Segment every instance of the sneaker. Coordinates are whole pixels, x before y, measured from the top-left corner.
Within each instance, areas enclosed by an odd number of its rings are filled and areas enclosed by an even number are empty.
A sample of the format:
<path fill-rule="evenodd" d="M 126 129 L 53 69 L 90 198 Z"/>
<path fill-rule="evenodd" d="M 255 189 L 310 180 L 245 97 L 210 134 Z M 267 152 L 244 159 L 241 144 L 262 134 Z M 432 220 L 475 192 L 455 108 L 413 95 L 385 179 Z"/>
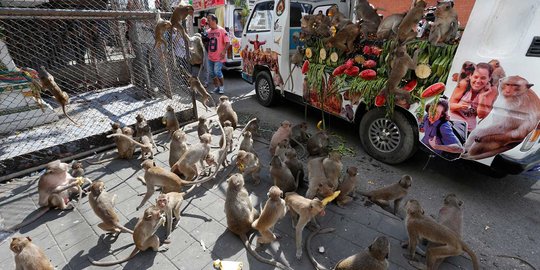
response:
<path fill-rule="evenodd" d="M 224 94 L 224 88 L 222 85 L 220 88 L 219 86 L 219 90 L 218 94 Z"/>
<path fill-rule="evenodd" d="M 217 94 L 219 93 L 220 89 L 219 87 L 216 87 L 213 92 Z"/>

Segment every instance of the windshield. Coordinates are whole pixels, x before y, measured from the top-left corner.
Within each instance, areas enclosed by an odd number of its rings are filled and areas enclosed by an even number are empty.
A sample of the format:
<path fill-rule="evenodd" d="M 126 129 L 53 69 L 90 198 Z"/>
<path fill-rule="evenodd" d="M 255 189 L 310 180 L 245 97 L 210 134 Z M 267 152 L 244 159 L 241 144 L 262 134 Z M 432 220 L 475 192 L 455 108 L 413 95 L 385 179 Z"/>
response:
<path fill-rule="evenodd" d="M 234 27 L 234 36 L 238 38 L 240 38 L 241 37 L 244 26 L 246 19 L 245 15 L 244 17 L 243 14 L 242 9 L 235 9 L 233 13 L 233 17 L 234 17 L 233 21 Z"/>

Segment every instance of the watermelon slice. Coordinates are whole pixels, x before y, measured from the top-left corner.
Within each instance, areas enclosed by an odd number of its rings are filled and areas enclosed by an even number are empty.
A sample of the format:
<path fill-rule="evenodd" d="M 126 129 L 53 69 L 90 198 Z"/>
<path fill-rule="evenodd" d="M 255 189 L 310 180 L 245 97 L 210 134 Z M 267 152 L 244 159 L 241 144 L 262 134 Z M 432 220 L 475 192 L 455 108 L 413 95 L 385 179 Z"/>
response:
<path fill-rule="evenodd" d="M 377 74 L 375 70 L 369 69 L 368 69 L 361 71 L 359 75 L 362 79 L 367 80 L 371 80 L 376 78 L 377 76 Z"/>
<path fill-rule="evenodd" d="M 307 60 L 306 59 L 302 67 L 302 74 L 306 74 L 309 70 L 309 61 Z"/>
<path fill-rule="evenodd" d="M 412 91 L 416 88 L 417 84 L 418 84 L 416 80 L 412 80 L 406 84 L 402 89 L 408 92 L 411 92 Z"/>
<path fill-rule="evenodd" d="M 421 95 L 422 98 L 427 98 L 440 94 L 445 91 L 445 84 L 441 82 L 437 83 L 436 83 L 426 88 Z"/>
<path fill-rule="evenodd" d="M 380 107 L 381 107 L 386 103 L 386 99 L 385 95 L 381 94 L 380 94 L 376 96 L 375 101 L 375 106 Z"/>

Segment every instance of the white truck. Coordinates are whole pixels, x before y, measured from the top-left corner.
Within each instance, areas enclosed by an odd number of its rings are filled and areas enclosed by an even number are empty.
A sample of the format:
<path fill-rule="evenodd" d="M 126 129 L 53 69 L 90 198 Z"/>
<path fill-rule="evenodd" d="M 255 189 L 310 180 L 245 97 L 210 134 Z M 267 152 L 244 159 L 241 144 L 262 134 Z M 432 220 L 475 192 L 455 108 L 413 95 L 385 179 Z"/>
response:
<path fill-rule="evenodd" d="M 327 37 L 302 37 L 301 17 L 312 14 L 326 15 L 329 8 L 336 5 L 342 13 L 354 23 L 358 22 L 355 12 L 356 1 L 320 1 L 260 0 L 255 3 L 244 29 L 241 50 L 243 79 L 255 85 L 257 100 L 264 106 L 270 106 L 282 96 L 300 104 L 311 106 L 347 120 L 359 128 L 360 141 L 365 151 L 376 159 L 391 164 L 397 164 L 411 157 L 419 147 L 449 160 L 461 158 L 480 162 L 503 174 L 517 174 L 532 168 L 540 163 L 540 100 L 538 96 L 540 59 L 540 0 L 507 1 L 503 0 L 476 0 L 471 6 L 470 17 L 460 38 L 442 46 L 433 46 L 423 36 L 407 43 L 409 55 L 420 48 L 416 69 L 408 72 L 400 84 L 402 90 L 410 91 L 410 99 L 380 94 L 387 82 L 390 66 L 388 62 L 398 41 L 358 37 L 355 42 L 355 51 L 346 53 L 327 45 Z M 304 51 L 302 68 L 291 65 L 291 58 L 297 51 L 297 47 Z M 352 71 L 343 74 L 344 65 Z"/>

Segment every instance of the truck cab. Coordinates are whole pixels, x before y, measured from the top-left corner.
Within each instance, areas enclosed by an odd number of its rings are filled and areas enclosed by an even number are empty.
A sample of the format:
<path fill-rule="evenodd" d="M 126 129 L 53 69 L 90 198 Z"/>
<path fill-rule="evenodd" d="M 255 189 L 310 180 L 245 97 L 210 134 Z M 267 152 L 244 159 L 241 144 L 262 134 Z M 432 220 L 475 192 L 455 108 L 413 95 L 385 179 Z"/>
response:
<path fill-rule="evenodd" d="M 255 85 L 257 99 L 262 106 L 270 106 L 283 97 L 304 105 L 310 106 L 346 120 L 359 129 L 360 141 L 366 152 L 377 159 L 390 164 L 404 162 L 420 148 L 448 160 L 466 159 L 486 165 L 499 172 L 516 174 L 540 164 L 540 103 L 537 77 L 534 73 L 540 68 L 540 33 L 535 25 L 540 24 L 540 0 L 528 0 L 515 2 L 482 0 L 470 1 L 442 1 L 436 6 L 427 6 L 419 25 L 434 27 L 434 22 L 426 22 L 428 12 L 432 17 L 434 9 L 447 8 L 449 2 L 458 15 L 456 23 L 461 29 L 441 45 L 429 39 L 430 28 L 410 42 L 401 43 L 394 37 L 382 38 L 358 36 L 354 42 L 354 51 L 342 51 L 329 45 L 330 37 L 338 31 L 307 36 L 302 28 L 302 18 L 308 15 L 329 16 L 328 9 L 334 5 L 353 24 L 357 24 L 356 1 L 320 1 L 260 0 L 255 3 L 244 27 L 240 54 L 242 58 L 242 79 Z M 399 89 L 410 93 L 408 98 L 403 98 L 384 91 L 388 84 L 392 61 L 396 56 L 397 47 L 403 46 L 411 57 L 418 51 L 414 69 L 408 71 L 399 83 Z M 386 10 L 383 20 L 390 15 L 407 12 L 410 6 L 389 1 L 376 1 L 381 10 Z M 302 63 L 291 64 L 291 57 L 297 53 L 302 54 Z M 345 65 L 353 71 L 345 74 L 336 71 Z"/>

